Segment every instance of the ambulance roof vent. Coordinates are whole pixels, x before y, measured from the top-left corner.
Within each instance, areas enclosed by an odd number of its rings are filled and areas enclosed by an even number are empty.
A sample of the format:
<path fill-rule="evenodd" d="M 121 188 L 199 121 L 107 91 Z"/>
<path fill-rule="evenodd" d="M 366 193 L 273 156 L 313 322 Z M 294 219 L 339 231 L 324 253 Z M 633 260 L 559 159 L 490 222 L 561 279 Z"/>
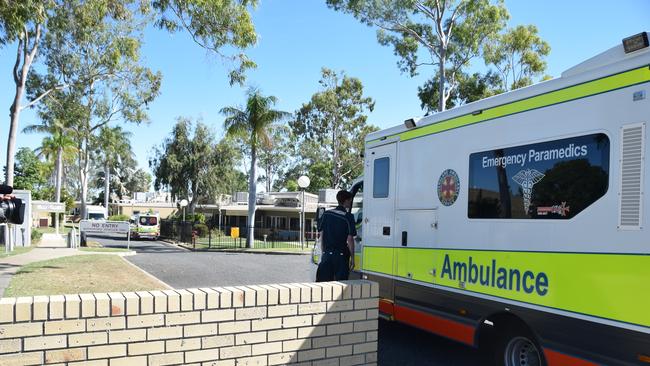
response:
<path fill-rule="evenodd" d="M 643 180 L 644 176 L 643 172 L 645 151 L 645 124 L 643 123 L 625 125 L 621 128 L 620 175 L 620 198 L 619 229 L 624 230 L 641 230 L 642 224 Z"/>

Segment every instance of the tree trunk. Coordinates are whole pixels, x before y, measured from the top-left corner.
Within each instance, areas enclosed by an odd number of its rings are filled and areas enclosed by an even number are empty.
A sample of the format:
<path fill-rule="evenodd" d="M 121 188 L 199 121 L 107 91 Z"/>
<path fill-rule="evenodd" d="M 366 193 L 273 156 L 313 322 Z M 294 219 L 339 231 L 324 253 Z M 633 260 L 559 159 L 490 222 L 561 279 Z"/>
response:
<path fill-rule="evenodd" d="M 86 148 L 80 151 L 81 156 L 80 167 L 80 173 L 81 193 L 80 197 L 81 215 L 81 219 L 86 219 L 87 211 L 86 203 L 88 187 L 88 180 L 89 158 L 89 152 L 88 139 L 86 136 L 84 144 Z"/>
<path fill-rule="evenodd" d="M 338 137 L 338 133 L 337 135 L 338 126 L 335 119 L 333 124 L 332 143 L 332 151 L 333 155 L 332 160 L 333 165 L 332 170 L 333 175 L 332 178 L 332 188 L 337 189 L 339 188 L 339 160 Z"/>
<path fill-rule="evenodd" d="M 61 186 L 63 170 L 62 159 L 63 151 L 63 147 L 59 146 L 57 150 L 56 168 L 55 187 L 55 202 L 59 203 L 61 199 Z M 56 234 L 60 233 L 59 232 L 59 221 L 60 213 L 55 213 L 55 222 Z"/>
<path fill-rule="evenodd" d="M 442 46 L 440 49 L 439 76 L 440 78 L 439 83 L 439 87 L 438 94 L 439 92 L 438 108 L 438 112 L 442 112 L 442 111 L 446 110 L 445 86 L 446 78 L 445 67 L 446 59 L 446 55 L 445 50 Z"/>
<path fill-rule="evenodd" d="M 14 168 L 15 146 L 16 135 L 19 121 L 20 111 L 20 103 L 24 90 L 24 82 L 16 85 L 16 89 L 14 101 L 10 108 L 10 125 L 7 148 L 6 167 L 6 174 L 5 183 L 8 185 L 13 186 L 14 178 Z"/>
<path fill-rule="evenodd" d="M 104 188 L 104 205 L 108 213 L 108 209 L 110 190 L 110 168 L 108 162 L 105 163 L 104 172 L 105 177 Z"/>
<path fill-rule="evenodd" d="M 14 178 L 15 143 L 21 109 L 21 100 L 24 93 L 28 74 L 37 51 L 40 40 L 40 25 L 36 25 L 33 45 L 29 51 L 29 34 L 26 30 L 22 32 L 22 35 L 18 42 L 16 61 L 12 72 L 16 90 L 14 100 L 10 108 L 10 124 L 7 147 L 6 168 L 6 173 L 5 184 L 13 186 Z M 19 74 L 18 70 L 22 60 L 22 66 Z"/>
<path fill-rule="evenodd" d="M 248 227 L 247 244 L 247 248 L 253 248 L 254 238 L 255 213 L 256 209 L 256 168 L 257 156 L 256 147 L 252 145 L 251 150 L 251 165 L 249 179 L 249 187 L 248 210 Z"/>
<path fill-rule="evenodd" d="M 196 180 L 196 178 L 191 184 L 192 199 L 189 201 L 189 205 L 188 209 L 190 214 L 194 215 L 196 206 L 197 205 L 198 197 L 197 190 L 198 192 L 198 184 Z"/>
<path fill-rule="evenodd" d="M 271 164 L 267 164 L 266 169 L 266 191 L 267 193 L 271 191 L 272 181 L 272 172 L 271 174 L 272 169 Z"/>

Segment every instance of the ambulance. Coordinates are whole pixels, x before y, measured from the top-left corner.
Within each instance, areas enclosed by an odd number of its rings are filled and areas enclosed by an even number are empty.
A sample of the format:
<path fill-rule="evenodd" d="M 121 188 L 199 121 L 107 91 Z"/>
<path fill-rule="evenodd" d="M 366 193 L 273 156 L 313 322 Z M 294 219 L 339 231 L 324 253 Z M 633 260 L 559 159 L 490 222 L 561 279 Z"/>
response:
<path fill-rule="evenodd" d="M 565 71 L 558 78 L 421 118 L 408 119 L 401 125 L 368 135 L 365 142 L 364 179 L 351 189 L 354 194 L 363 197 L 362 240 L 356 247 L 358 275 L 380 283 L 380 315 L 485 350 L 485 364 L 525 366 L 650 365 L 650 215 L 644 213 L 649 206 L 648 153 L 647 124 L 650 120 L 650 53 L 646 32 L 625 39 L 622 43 Z"/>
<path fill-rule="evenodd" d="M 159 239 L 160 233 L 160 215 L 157 213 L 140 213 L 133 216 L 130 221 L 130 234 L 131 238 L 136 239 L 140 239 L 149 238 L 155 240 Z"/>

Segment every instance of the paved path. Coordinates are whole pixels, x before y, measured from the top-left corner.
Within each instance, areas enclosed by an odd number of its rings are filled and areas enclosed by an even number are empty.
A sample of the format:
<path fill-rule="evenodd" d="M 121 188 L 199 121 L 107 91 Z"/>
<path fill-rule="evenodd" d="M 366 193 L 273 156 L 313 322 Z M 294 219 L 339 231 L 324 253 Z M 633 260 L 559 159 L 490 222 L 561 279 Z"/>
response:
<path fill-rule="evenodd" d="M 61 234 L 49 233 L 44 233 L 39 243 L 39 247 L 56 248 L 67 248 L 67 244 L 65 238 Z"/>
<path fill-rule="evenodd" d="M 0 296 L 1 298 L 7 285 L 8 286 L 12 276 L 19 270 L 21 266 L 31 263 L 40 261 L 81 254 L 90 254 L 85 252 L 81 252 L 75 249 L 65 248 L 43 248 L 37 247 L 26 253 L 0 259 Z"/>

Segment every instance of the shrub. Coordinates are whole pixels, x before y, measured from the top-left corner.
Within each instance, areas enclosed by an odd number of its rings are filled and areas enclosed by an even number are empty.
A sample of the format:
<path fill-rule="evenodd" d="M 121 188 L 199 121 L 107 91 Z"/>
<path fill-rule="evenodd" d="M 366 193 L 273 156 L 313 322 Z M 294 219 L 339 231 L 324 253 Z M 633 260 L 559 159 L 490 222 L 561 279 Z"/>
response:
<path fill-rule="evenodd" d="M 197 224 L 192 228 L 198 233 L 196 234 L 200 237 L 205 237 L 207 236 L 209 231 L 208 227 L 204 224 Z"/>
<path fill-rule="evenodd" d="M 204 214 L 200 213 L 195 213 L 197 214 L 186 214 L 185 217 L 185 221 L 188 222 L 192 222 L 201 224 L 205 224 L 206 219 Z M 183 215 L 182 217 L 182 213 L 177 216 L 177 221 L 182 221 Z"/>
<path fill-rule="evenodd" d="M 41 238 L 43 234 L 41 231 L 35 228 L 32 228 L 31 233 L 31 239 L 33 243 L 38 242 Z"/>
<path fill-rule="evenodd" d="M 108 218 L 109 221 L 129 221 L 130 219 L 131 218 L 127 215 L 119 214 L 121 215 L 113 215 Z"/>

